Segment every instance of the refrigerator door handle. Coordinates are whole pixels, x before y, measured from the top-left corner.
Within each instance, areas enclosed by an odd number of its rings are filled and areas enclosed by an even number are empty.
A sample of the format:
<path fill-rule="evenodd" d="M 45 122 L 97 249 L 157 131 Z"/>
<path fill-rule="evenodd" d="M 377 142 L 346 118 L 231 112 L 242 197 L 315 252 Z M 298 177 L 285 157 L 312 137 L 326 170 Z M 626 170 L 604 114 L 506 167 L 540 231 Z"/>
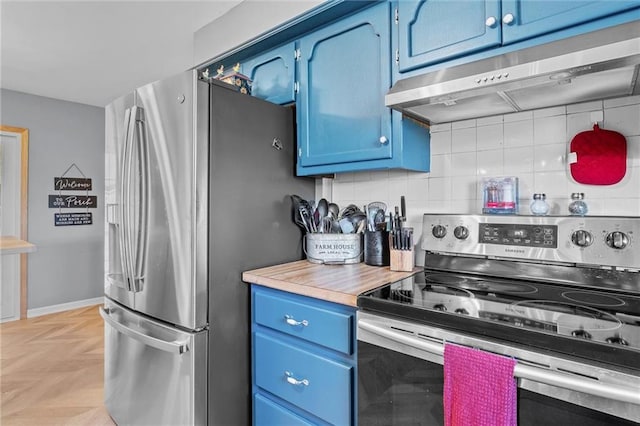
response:
<path fill-rule="evenodd" d="M 149 336 L 136 330 L 127 327 L 111 317 L 110 310 L 100 307 L 99 312 L 105 322 L 119 332 L 144 344 L 145 345 L 167 352 L 179 355 L 181 355 L 189 351 L 189 347 L 186 341 L 168 341 Z"/>
<path fill-rule="evenodd" d="M 132 256 L 132 263 L 133 273 L 131 282 L 132 292 L 140 292 L 144 283 L 145 276 L 144 276 L 147 259 L 147 234 L 149 223 L 149 157 L 148 141 L 146 129 L 144 108 L 138 107 L 134 107 L 132 112 L 135 126 L 135 133 L 136 139 L 132 140 L 133 143 L 137 142 L 135 147 L 137 151 L 139 186 L 140 193 L 139 202 L 139 210 L 136 222 L 136 229 L 135 244 Z"/>
<path fill-rule="evenodd" d="M 131 280 L 132 275 L 130 253 L 131 246 L 128 238 L 129 234 L 128 208 L 130 192 L 129 191 L 129 181 L 130 171 L 129 167 L 130 161 L 130 152 L 132 144 L 131 139 L 133 137 L 132 128 L 133 108 L 130 108 L 125 111 L 125 135 L 120 162 L 119 191 L 120 198 L 119 203 L 119 212 L 120 220 L 118 226 L 118 236 L 123 277 L 124 282 L 128 291 L 132 291 Z"/>

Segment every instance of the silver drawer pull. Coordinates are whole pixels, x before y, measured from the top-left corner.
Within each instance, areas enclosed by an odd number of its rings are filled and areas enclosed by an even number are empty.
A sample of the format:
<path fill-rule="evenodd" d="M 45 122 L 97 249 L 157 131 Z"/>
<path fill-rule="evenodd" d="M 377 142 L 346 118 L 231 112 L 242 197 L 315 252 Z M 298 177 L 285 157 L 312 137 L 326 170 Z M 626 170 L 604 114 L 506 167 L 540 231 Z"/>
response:
<path fill-rule="evenodd" d="M 300 385 L 309 386 L 309 381 L 306 379 L 299 380 L 295 378 L 291 372 L 287 371 L 285 371 L 286 379 L 288 383 L 299 386 Z"/>
<path fill-rule="evenodd" d="M 297 326 L 301 325 L 306 327 L 307 326 L 309 325 L 309 322 L 306 320 L 299 321 L 295 320 L 292 316 L 288 315 L 285 315 L 285 319 L 287 323 L 288 324 L 292 326 Z"/>

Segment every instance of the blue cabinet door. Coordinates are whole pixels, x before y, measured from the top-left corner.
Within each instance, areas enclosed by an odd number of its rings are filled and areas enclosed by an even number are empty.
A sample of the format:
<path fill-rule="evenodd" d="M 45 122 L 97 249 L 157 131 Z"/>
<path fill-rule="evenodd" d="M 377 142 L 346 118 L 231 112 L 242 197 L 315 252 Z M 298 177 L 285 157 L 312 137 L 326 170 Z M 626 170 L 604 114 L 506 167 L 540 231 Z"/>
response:
<path fill-rule="evenodd" d="M 254 403 L 253 424 L 256 426 L 280 425 L 293 426 L 313 426 L 312 422 L 305 419 L 290 411 L 266 397 L 256 392 L 253 397 Z"/>
<path fill-rule="evenodd" d="M 295 43 L 291 42 L 245 61 L 242 64 L 242 73 L 249 77 L 252 81 L 252 95 L 276 104 L 286 104 L 295 102 L 294 82 L 295 80 Z"/>
<path fill-rule="evenodd" d="M 403 72 L 426 65 L 450 59 L 501 44 L 500 12 L 500 0 L 422 0 L 420 1 L 398 1 L 397 6 L 397 18 L 399 49 L 398 53 L 399 71 Z"/>
<path fill-rule="evenodd" d="M 391 128 L 391 112 L 384 104 L 384 95 L 391 85 L 390 24 L 390 4 L 383 2 L 312 33 L 299 40 L 300 58 L 298 64 L 300 86 L 297 99 L 298 125 L 298 172 L 301 167 L 345 163 L 388 158 L 392 157 Z"/>
<path fill-rule="evenodd" d="M 609 1 L 597 0 L 586 1 L 582 0 L 562 1 L 536 0 L 502 0 L 502 13 L 503 45 L 569 27 L 640 6 L 639 0 L 631 1 L 613 0 Z"/>
<path fill-rule="evenodd" d="M 339 425 L 352 425 L 352 385 L 354 378 L 354 369 L 353 365 L 320 356 L 268 334 L 257 332 L 253 334 L 253 347 L 255 359 L 255 376 L 254 381 L 256 386 L 332 424 Z"/>

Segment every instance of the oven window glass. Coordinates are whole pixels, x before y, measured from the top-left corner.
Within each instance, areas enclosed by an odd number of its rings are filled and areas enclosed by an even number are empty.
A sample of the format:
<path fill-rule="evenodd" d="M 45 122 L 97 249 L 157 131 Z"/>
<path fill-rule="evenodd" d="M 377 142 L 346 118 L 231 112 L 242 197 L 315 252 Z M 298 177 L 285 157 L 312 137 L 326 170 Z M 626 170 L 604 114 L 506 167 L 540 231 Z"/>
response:
<path fill-rule="evenodd" d="M 358 424 L 363 426 L 428 425 L 444 425 L 443 396 L 443 386 L 444 380 L 443 369 L 441 365 L 427 361 L 364 342 L 358 341 Z M 518 389 L 518 426 L 563 425 L 598 426 L 613 425 L 619 426 L 638 425 L 636 423 L 529 391 Z"/>

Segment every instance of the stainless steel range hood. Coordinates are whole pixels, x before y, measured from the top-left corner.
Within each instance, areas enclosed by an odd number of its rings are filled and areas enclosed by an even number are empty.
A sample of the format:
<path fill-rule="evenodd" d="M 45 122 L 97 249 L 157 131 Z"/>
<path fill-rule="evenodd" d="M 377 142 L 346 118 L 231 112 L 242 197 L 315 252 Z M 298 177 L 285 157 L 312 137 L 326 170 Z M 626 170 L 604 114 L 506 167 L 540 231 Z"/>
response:
<path fill-rule="evenodd" d="M 385 97 L 385 105 L 427 123 L 441 123 L 594 100 L 640 94 L 639 70 L 640 60 L 640 22 L 630 23 L 546 44 L 520 50 L 493 57 L 400 80 L 390 90 Z"/>

